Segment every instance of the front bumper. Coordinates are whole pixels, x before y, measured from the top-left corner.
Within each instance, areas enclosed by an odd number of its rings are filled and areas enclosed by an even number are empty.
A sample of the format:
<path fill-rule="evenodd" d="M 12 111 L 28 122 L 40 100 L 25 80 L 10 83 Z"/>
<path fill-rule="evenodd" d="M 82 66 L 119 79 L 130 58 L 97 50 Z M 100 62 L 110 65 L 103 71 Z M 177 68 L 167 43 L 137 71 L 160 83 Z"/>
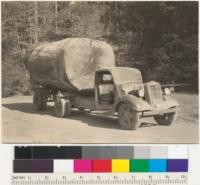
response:
<path fill-rule="evenodd" d="M 166 113 L 172 113 L 177 111 L 178 109 L 178 107 L 175 107 L 171 108 L 162 110 L 158 110 L 144 111 L 142 112 L 142 116 L 145 117 L 149 117 L 157 115 L 162 115 Z"/>

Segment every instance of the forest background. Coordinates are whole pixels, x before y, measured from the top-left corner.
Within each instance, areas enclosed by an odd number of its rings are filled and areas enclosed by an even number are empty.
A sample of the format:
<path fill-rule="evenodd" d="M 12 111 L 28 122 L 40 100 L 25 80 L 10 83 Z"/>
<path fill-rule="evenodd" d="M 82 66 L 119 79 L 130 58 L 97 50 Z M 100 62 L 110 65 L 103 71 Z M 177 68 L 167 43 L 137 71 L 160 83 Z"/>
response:
<path fill-rule="evenodd" d="M 30 2 L 14 1 L 12 2 L 2 2 L 1 5 L 2 16 L 1 20 L 2 28 L 1 32 L 2 50 L 2 96 L 6 97 L 18 94 L 29 95 L 31 91 L 28 72 L 26 67 L 29 56 L 35 46 L 42 42 L 59 40 L 70 37 L 86 37 L 106 41 L 113 47 L 115 53 L 117 66 L 125 66 L 137 68 L 141 70 L 144 81 L 155 80 L 163 84 L 175 83 L 178 84 L 192 84 L 189 86 L 183 86 L 176 88 L 181 91 L 186 91 L 194 93 L 198 92 L 198 1 L 170 2 L 161 1 L 153 2 L 102 2 L 68 2 L 57 1 L 49 2 Z"/>

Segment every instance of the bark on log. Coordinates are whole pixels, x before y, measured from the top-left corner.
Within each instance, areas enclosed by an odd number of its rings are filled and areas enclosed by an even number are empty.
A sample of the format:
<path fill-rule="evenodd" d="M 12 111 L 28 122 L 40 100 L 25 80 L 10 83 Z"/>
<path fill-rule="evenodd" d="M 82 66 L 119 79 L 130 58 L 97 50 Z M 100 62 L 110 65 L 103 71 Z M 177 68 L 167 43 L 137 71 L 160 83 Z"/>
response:
<path fill-rule="evenodd" d="M 79 91 L 86 90 L 94 88 L 94 75 L 97 68 L 106 67 L 111 67 L 115 66 L 115 60 L 114 53 L 112 47 L 105 42 L 90 39 L 86 38 L 69 38 L 60 41 L 49 43 L 45 43 L 41 44 L 34 49 L 31 55 L 29 60 L 28 67 L 30 74 L 32 82 L 47 86 L 47 87 L 60 89 L 63 90 L 72 90 Z"/>

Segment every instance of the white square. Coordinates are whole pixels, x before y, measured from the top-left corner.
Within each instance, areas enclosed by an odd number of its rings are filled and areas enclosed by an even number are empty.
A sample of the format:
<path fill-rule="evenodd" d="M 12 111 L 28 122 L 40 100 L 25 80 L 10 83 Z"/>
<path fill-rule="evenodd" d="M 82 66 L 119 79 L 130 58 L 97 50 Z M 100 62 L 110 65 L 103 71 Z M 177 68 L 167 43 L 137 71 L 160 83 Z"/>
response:
<path fill-rule="evenodd" d="M 74 168 L 73 165 L 73 160 L 54 160 L 54 172 L 71 172 L 75 171 L 72 169 Z"/>
<path fill-rule="evenodd" d="M 186 146 L 169 146 L 168 149 L 168 158 L 171 159 L 188 159 L 188 147 Z"/>

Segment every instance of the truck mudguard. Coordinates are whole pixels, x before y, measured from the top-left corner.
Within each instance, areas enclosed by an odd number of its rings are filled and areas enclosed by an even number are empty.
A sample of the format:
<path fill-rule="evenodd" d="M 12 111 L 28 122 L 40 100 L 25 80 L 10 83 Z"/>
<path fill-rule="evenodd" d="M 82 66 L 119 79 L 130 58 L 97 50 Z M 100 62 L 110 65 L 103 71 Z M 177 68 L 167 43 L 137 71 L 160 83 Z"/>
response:
<path fill-rule="evenodd" d="M 125 96 L 118 98 L 120 99 L 117 99 L 114 107 L 115 111 L 117 111 L 119 104 L 124 102 L 128 102 L 132 103 L 134 110 L 138 112 L 143 111 L 148 111 L 152 110 L 152 107 L 146 102 L 142 99 L 132 95 L 123 95 Z"/>

